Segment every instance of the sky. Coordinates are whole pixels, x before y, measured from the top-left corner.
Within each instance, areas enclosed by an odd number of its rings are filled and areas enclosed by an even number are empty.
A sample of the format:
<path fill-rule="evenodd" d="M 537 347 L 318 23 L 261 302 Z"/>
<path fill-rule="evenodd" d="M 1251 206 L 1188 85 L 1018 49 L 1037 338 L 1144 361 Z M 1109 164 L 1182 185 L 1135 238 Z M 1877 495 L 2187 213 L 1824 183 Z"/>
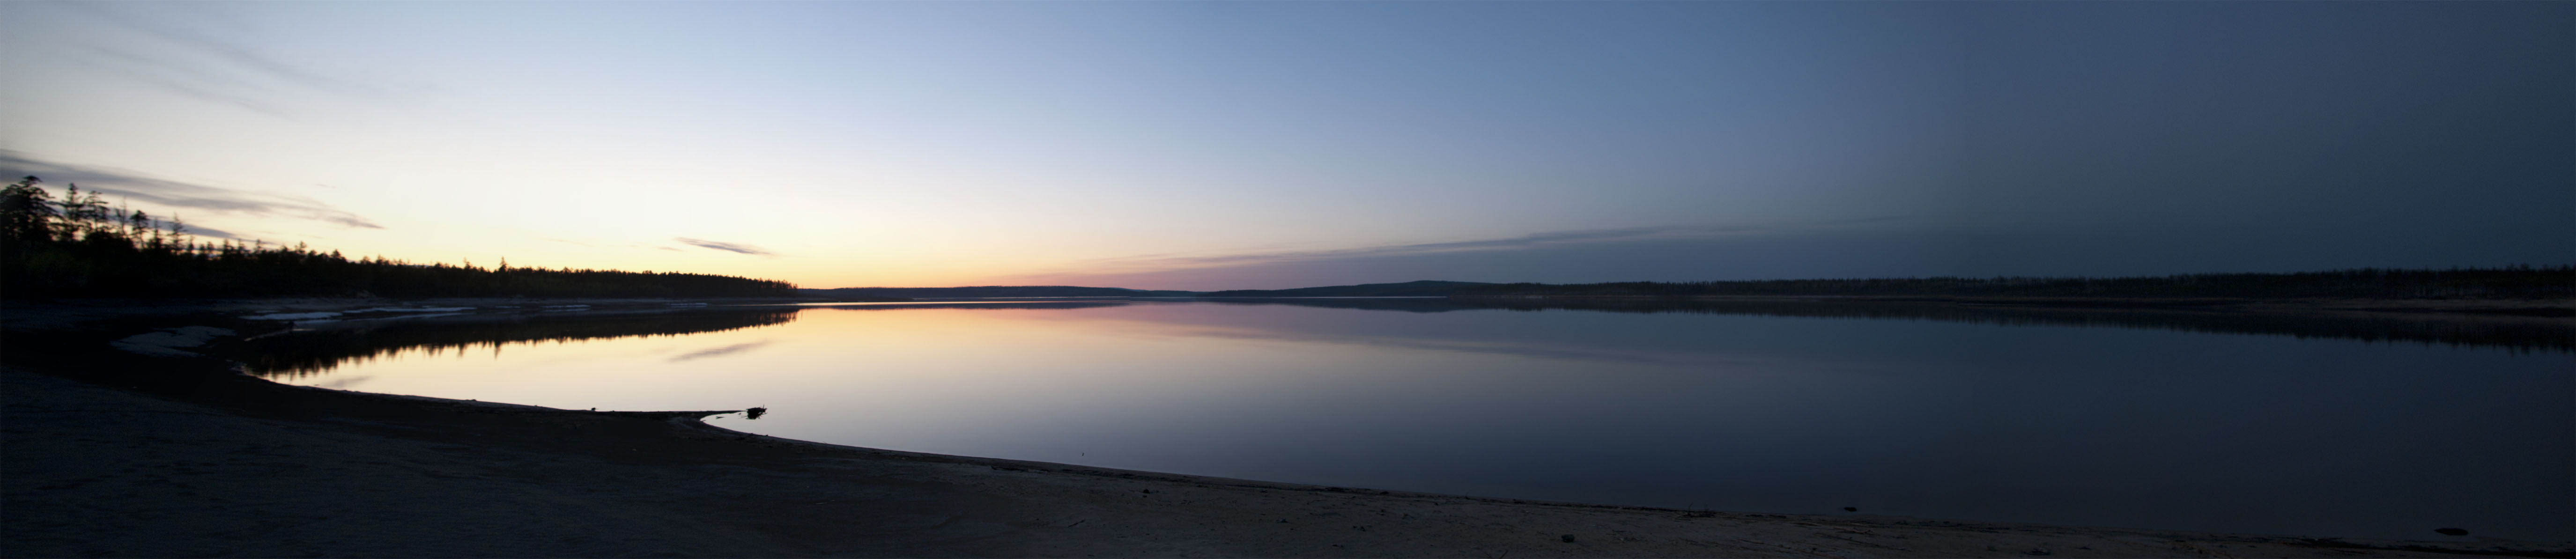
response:
<path fill-rule="evenodd" d="M 1160 289 L 1251 289 L 1422 280 L 1574 282 L 1959 275 L 2148 275 L 2355 268 L 2576 264 L 2576 3 L 2564 2 L 813 2 L 0 2 L 0 172 L 109 193 L 108 200 L 185 221 L 199 233 L 427 262 L 698 272 L 780 279 L 811 287 L 1068 284 Z"/>

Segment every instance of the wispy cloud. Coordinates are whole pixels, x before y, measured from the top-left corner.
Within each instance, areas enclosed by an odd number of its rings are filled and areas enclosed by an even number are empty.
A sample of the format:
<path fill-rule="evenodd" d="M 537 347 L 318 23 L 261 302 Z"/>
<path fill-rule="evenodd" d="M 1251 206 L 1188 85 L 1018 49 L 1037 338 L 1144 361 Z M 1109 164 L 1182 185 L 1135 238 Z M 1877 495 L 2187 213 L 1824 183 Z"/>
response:
<path fill-rule="evenodd" d="M 383 227 L 363 217 L 314 200 L 297 196 L 251 192 L 156 178 L 127 170 L 56 163 L 29 158 L 15 151 L 0 150 L 0 177 L 37 176 L 52 184 L 79 184 L 85 189 L 113 197 L 122 197 L 168 207 L 272 217 L 286 217 L 316 220 L 348 227 L 378 229 Z M 201 235 L 213 230 L 199 229 Z"/>
<path fill-rule="evenodd" d="M 207 22 L 181 17 L 169 17 L 166 12 L 143 12 L 112 5 L 68 4 L 59 8 L 81 14 L 125 32 L 102 36 L 80 49 L 104 69 L 183 96 L 287 119 L 290 102 L 277 98 L 280 93 L 302 91 L 365 99 L 386 99 L 396 90 L 376 83 L 318 70 L 263 51 L 235 37 L 239 31 L 215 28 Z"/>
<path fill-rule="evenodd" d="M 1369 246 L 1323 250 L 1280 250 L 1188 255 L 1160 254 L 1093 260 L 1055 271 L 1011 277 L 1007 281 L 1030 285 L 1103 285 L 1197 290 L 1266 289 L 1430 279 L 1481 281 L 1579 282 L 1772 277 L 1781 273 L 1796 276 L 1872 274 L 1906 260 L 1876 248 L 1919 243 L 1921 235 L 1911 220 L 1894 216 L 1759 224 L 1679 225 L 1551 231 L 1509 237 Z M 1838 261 L 1830 254 L 1866 255 Z"/>
<path fill-rule="evenodd" d="M 1487 250 L 1523 249 L 1542 246 L 1663 239 L 1703 238 L 1792 231 L 1890 221 L 1892 216 L 1789 225 L 1662 226 L 1541 232 L 1515 237 L 1441 242 L 1398 244 L 1327 250 L 1255 252 L 1231 254 L 1186 256 L 1162 254 L 1113 258 L 1090 261 L 1091 265 L 1113 268 L 1178 268 L 1240 265 L 1317 260 L 1395 256 Z"/>
<path fill-rule="evenodd" d="M 187 65 L 175 64 L 166 60 L 142 55 L 121 49 L 95 46 L 89 52 L 102 56 L 106 64 L 99 65 L 136 80 L 178 95 L 211 103 L 227 105 L 278 118 L 290 118 L 286 112 L 243 91 L 254 87 L 242 80 L 226 77 Z"/>
<path fill-rule="evenodd" d="M 773 252 L 750 245 L 679 237 L 674 239 L 681 243 L 708 249 L 732 252 L 749 255 L 762 256 L 775 256 Z"/>

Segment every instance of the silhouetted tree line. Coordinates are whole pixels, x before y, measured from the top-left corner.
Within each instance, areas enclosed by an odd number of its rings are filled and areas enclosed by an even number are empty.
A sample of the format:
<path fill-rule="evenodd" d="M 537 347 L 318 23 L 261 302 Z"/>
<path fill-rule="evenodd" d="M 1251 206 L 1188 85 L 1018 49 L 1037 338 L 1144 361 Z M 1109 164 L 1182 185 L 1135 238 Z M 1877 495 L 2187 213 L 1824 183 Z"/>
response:
<path fill-rule="evenodd" d="M 1465 287 L 1451 294 L 1456 297 L 1567 296 L 1689 297 L 1694 296 L 1830 296 L 1947 297 L 2322 298 L 2463 298 L 2486 299 L 2558 298 L 2576 296 L 2576 266 L 2517 266 L 2501 268 L 2469 268 L 2438 270 L 2372 268 L 2302 273 L 2243 273 L 2104 278 L 1960 277 L 1679 282 L 1633 282 L 1582 284 L 1517 283 Z"/>
<path fill-rule="evenodd" d="M 63 199 L 56 201 L 35 176 L 0 188 L 0 290 L 5 297 L 243 297 L 254 296 L 525 297 L 796 297 L 795 286 L 785 282 L 718 275 L 575 269 L 510 268 L 505 261 L 493 268 L 438 263 L 416 264 L 376 257 L 352 260 L 337 252 L 227 239 L 199 242 L 180 220 L 160 221 L 142 211 L 109 207 L 95 191 L 85 194 L 70 184 Z"/>
<path fill-rule="evenodd" d="M 362 362 L 417 350 L 433 356 L 452 351 L 459 353 L 485 349 L 496 352 L 508 344 L 575 341 L 650 336 L 673 336 L 753 328 L 788 323 L 795 319 L 798 310 L 771 307 L 754 309 L 714 309 L 607 315 L 554 316 L 538 315 L 482 315 L 443 320 L 370 321 L 351 327 L 313 329 L 288 336 L 253 337 L 232 346 L 225 351 L 255 374 L 265 377 L 297 377 L 326 371 L 348 362 Z"/>

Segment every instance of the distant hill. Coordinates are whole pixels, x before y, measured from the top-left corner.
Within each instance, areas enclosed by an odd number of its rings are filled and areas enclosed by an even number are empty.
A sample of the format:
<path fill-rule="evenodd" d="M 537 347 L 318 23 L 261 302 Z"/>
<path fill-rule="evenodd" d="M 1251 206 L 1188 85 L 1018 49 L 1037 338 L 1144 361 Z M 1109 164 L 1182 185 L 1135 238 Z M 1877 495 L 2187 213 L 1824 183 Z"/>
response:
<path fill-rule="evenodd" d="M 1496 285 L 1491 283 L 1423 280 L 1410 282 L 1317 287 L 1271 290 L 1231 290 L 1201 293 L 1200 297 L 1384 297 L 1407 296 L 1447 296 L 1458 290 L 1475 286 Z"/>
<path fill-rule="evenodd" d="M 2503 268 L 2407 269 L 2359 269 L 2293 273 L 2236 273 L 2133 277 L 2021 277 L 1967 278 L 1957 277 L 1676 282 L 1629 282 L 1586 284 L 1495 284 L 1458 290 L 1454 295 L 1461 298 L 1551 296 L 1570 297 L 1827 296 L 1908 297 L 2199 298 L 2393 298 L 2528 299 L 2576 297 L 2576 266 L 2516 266 Z"/>
<path fill-rule="evenodd" d="M 820 297 L 885 297 L 908 298 L 998 298 L 1021 297 L 1191 297 L 1200 293 L 1187 291 L 1163 291 L 1100 287 L 1060 286 L 973 286 L 968 287 L 910 288 L 874 287 L 823 289 L 800 289 L 805 295 Z"/>

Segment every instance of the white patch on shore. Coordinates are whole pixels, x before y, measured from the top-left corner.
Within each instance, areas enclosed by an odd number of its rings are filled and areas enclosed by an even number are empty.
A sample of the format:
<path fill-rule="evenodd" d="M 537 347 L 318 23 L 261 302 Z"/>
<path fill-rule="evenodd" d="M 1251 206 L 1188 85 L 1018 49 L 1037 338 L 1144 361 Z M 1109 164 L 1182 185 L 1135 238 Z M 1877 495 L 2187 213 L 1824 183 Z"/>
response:
<path fill-rule="evenodd" d="M 359 375 L 355 376 L 345 377 L 323 381 L 315 384 L 313 386 L 338 390 L 347 390 L 351 387 L 372 379 L 374 375 Z"/>
<path fill-rule="evenodd" d="M 197 356 L 197 353 L 176 349 L 184 347 L 196 347 L 216 337 L 235 335 L 233 330 L 203 326 L 190 326 L 137 335 L 111 342 L 112 346 L 122 350 L 147 355 L 170 357 Z"/>

